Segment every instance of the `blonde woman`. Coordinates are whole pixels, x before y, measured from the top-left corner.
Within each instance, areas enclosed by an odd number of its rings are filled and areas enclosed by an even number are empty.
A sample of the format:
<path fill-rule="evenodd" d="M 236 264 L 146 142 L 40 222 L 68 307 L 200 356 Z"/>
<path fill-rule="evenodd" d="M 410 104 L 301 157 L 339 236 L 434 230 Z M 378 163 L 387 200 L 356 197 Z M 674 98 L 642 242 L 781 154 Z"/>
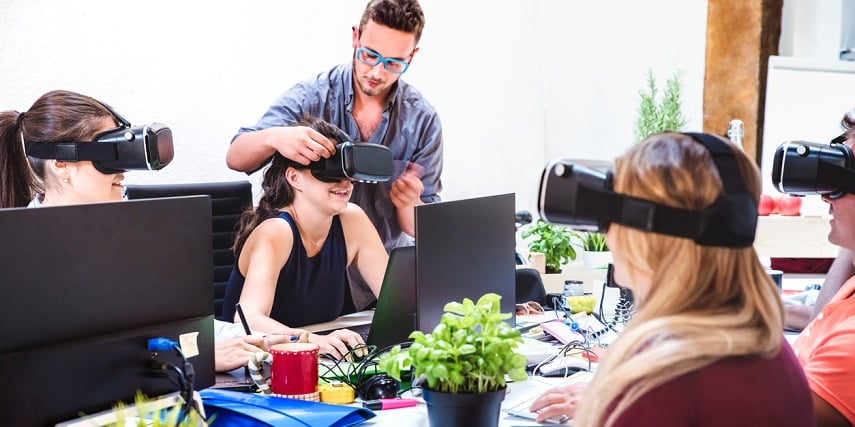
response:
<path fill-rule="evenodd" d="M 807 426 L 815 424 L 811 396 L 802 369 L 782 335 L 783 317 L 781 298 L 750 244 L 737 247 L 702 245 L 695 240 L 631 228 L 612 222 L 607 233 L 607 242 L 613 253 L 616 281 L 634 291 L 639 311 L 611 347 L 587 388 L 567 387 L 550 390 L 536 400 L 530 409 L 539 412 L 539 421 L 559 415 L 573 416 L 573 427 L 588 426 Z M 724 192 L 720 171 L 708 148 L 688 134 L 665 133 L 651 136 L 614 161 L 614 192 L 667 206 L 699 211 L 711 206 Z M 728 142 L 748 192 L 756 202 L 761 191 L 756 165 L 740 150 Z"/>

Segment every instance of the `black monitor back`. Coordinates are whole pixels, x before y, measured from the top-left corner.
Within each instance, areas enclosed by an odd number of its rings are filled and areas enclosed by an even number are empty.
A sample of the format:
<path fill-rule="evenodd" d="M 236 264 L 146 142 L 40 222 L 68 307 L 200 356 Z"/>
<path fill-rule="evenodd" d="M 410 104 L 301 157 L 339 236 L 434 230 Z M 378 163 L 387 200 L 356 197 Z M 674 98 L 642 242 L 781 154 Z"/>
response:
<path fill-rule="evenodd" d="M 444 305 L 452 301 L 460 301 L 466 297 L 475 301 L 485 293 L 492 292 L 502 295 L 501 306 L 502 312 L 515 313 L 515 198 L 513 193 L 507 194 L 421 205 L 416 207 L 416 272 L 418 329 L 428 333 L 439 323 Z M 513 316 L 509 323 L 515 324 Z"/>
<path fill-rule="evenodd" d="M 3 338 L 0 342 L 0 380 L 8 392 L 0 402 L 0 418 L 10 425 L 46 425 L 111 408 L 119 399 L 129 403 L 138 389 L 151 397 L 177 390 L 170 380 L 151 376 L 147 371 L 150 354 L 145 346 L 149 338 L 160 337 L 186 341 L 185 353 L 195 343 L 199 354 L 188 359 L 194 364 L 196 389 L 210 386 L 214 381 L 213 340 L 213 304 L 211 296 L 211 217 L 210 198 L 206 196 L 26 209 L 0 209 L 0 280 L 4 294 L 0 306 L 5 319 Z M 177 354 L 160 354 L 166 361 L 177 362 Z"/>

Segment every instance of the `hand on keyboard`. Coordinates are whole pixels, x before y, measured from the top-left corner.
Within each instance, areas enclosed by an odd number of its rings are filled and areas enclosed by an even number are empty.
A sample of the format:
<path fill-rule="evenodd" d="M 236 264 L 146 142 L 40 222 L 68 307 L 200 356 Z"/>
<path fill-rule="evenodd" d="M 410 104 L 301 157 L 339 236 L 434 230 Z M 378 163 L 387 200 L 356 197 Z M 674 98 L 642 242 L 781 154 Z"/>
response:
<path fill-rule="evenodd" d="M 539 422 L 544 422 L 551 418 L 558 418 L 560 423 L 564 423 L 574 415 L 578 403 L 588 385 L 588 381 L 575 381 L 554 388 L 547 391 L 533 401 L 528 409 L 532 412 L 538 413 L 536 419 Z"/>
<path fill-rule="evenodd" d="M 357 355 L 364 356 L 367 351 L 364 347 L 364 341 L 362 337 L 355 332 L 345 329 L 340 329 L 325 335 L 310 334 L 309 342 L 319 345 L 319 353 L 330 355 L 332 358 L 340 360 L 350 353 L 350 349 L 361 348 L 357 351 Z"/>

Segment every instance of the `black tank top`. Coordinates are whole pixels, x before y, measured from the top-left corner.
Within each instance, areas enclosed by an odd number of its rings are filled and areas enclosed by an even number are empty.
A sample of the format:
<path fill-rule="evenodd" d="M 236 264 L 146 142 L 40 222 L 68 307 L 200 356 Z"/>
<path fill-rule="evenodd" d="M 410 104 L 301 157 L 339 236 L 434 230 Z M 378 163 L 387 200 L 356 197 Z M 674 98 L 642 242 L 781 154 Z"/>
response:
<path fill-rule="evenodd" d="M 294 238 L 294 243 L 288 260 L 279 274 L 270 317 L 290 327 L 297 327 L 330 321 L 342 315 L 355 312 L 346 272 L 347 266 L 347 250 L 340 219 L 338 215 L 334 217 L 326 240 L 318 254 L 313 257 L 308 257 L 295 223 L 287 212 L 282 212 L 277 216 L 266 220 L 285 220 L 290 224 Z M 235 305 L 239 300 L 245 280 L 236 265 L 233 269 L 227 285 L 222 320 L 233 321 L 235 312 Z"/>

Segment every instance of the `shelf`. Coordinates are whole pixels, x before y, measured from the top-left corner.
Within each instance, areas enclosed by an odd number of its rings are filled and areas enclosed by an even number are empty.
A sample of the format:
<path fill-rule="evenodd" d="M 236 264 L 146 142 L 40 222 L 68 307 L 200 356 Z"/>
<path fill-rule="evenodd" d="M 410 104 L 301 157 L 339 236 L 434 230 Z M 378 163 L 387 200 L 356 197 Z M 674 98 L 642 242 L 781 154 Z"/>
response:
<path fill-rule="evenodd" d="M 830 230 L 829 217 L 825 216 L 791 216 L 772 215 L 758 217 L 758 221 L 754 247 L 760 257 L 818 258 L 836 258 L 840 248 L 828 242 L 827 238 Z"/>

